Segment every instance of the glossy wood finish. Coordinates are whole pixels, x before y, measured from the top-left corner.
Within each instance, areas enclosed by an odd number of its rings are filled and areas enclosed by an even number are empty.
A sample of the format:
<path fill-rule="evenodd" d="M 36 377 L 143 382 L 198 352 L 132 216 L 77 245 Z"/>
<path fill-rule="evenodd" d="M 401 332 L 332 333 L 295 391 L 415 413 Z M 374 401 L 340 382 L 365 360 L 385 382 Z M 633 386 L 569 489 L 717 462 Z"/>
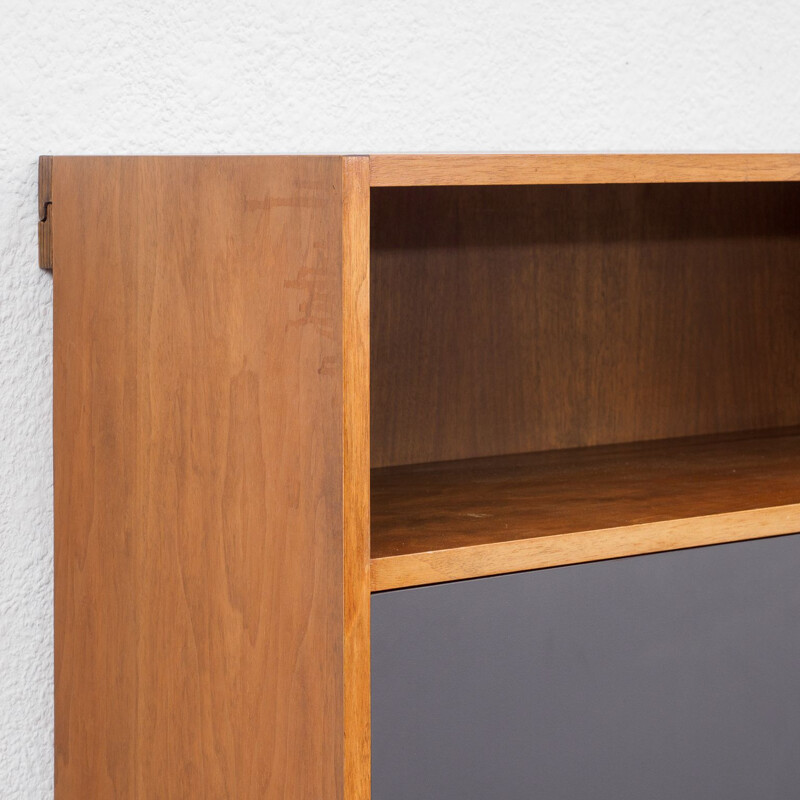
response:
<path fill-rule="evenodd" d="M 372 587 L 374 591 L 761 537 L 800 531 L 800 427 L 778 431 L 588 448 L 375 470 L 372 477 Z"/>
<path fill-rule="evenodd" d="M 364 558 L 354 532 L 363 531 L 364 421 L 352 405 L 365 388 L 357 373 L 365 356 L 352 353 L 343 369 L 343 333 L 363 351 L 363 287 L 357 305 L 343 304 L 343 259 L 365 275 L 360 228 L 352 218 L 363 205 L 363 178 L 337 158 L 55 158 L 53 175 L 54 241 L 58 267 L 54 274 L 55 626 L 56 799 L 99 798 L 345 798 L 346 724 L 364 709 L 345 688 L 344 668 L 363 644 L 365 617 L 355 606 L 364 590 L 344 592 L 344 578 L 366 567 L 343 564 L 346 558 Z M 358 198 L 349 200 L 343 241 L 343 179 Z"/>
<path fill-rule="evenodd" d="M 702 182 L 800 181 L 800 154 L 616 154 L 612 155 L 596 154 L 409 155 L 387 154 L 370 156 L 371 186 L 555 184 Z"/>
<path fill-rule="evenodd" d="M 800 184 L 693 185 L 379 188 L 372 191 L 372 467 L 800 424 Z"/>
<path fill-rule="evenodd" d="M 345 800 L 369 800 L 371 768 L 370 665 L 370 536 L 369 375 L 369 174 L 368 159 L 364 157 L 343 158 L 343 261 L 342 274 L 344 433 L 344 731 L 345 757 Z"/>

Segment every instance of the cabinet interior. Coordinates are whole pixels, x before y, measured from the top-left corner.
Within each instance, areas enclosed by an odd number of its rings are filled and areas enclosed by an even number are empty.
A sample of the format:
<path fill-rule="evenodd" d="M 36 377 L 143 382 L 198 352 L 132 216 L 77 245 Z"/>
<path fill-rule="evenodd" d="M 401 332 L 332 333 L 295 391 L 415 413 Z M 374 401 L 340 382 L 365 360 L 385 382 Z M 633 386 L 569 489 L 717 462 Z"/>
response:
<path fill-rule="evenodd" d="M 373 567 L 376 560 L 620 526 L 800 502 L 798 474 L 800 395 L 800 184 L 780 182 L 372 188 L 371 197 L 370 294 L 370 382 Z M 724 492 L 707 482 L 687 508 L 686 489 L 697 470 L 717 471 Z M 647 487 L 657 486 L 663 500 L 649 503 Z"/>

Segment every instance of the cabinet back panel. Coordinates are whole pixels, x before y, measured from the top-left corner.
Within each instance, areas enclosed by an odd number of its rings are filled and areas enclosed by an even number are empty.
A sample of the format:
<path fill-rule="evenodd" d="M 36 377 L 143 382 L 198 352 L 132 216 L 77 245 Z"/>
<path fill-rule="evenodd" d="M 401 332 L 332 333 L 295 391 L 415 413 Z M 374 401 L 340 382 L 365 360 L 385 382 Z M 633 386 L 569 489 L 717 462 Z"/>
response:
<path fill-rule="evenodd" d="M 790 184 L 723 184 L 387 188 L 371 190 L 371 367 L 372 467 L 790 425 L 800 423 L 800 185 Z"/>

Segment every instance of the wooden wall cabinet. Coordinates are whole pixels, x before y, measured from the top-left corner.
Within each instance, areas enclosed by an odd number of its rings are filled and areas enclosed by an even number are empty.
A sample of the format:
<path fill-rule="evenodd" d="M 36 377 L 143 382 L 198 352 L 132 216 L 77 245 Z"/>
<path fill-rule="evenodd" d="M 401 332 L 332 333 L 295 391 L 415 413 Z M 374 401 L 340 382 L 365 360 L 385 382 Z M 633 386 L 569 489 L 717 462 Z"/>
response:
<path fill-rule="evenodd" d="M 55 662 L 56 798 L 291 798 L 295 800 L 367 800 L 370 796 L 370 595 L 374 592 L 800 532 L 800 155 L 420 156 L 327 157 L 43 157 L 40 170 L 40 256 L 54 280 Z"/>

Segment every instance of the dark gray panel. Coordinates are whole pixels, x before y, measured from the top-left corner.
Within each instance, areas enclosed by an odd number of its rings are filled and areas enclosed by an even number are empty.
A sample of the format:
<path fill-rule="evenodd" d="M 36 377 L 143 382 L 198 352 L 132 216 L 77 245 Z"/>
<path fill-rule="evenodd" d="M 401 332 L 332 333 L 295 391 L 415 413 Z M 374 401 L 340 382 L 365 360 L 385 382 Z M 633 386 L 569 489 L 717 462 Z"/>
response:
<path fill-rule="evenodd" d="M 373 800 L 556 800 L 796 800 L 800 795 L 800 535 L 389 592 L 372 597 L 373 722 Z"/>

